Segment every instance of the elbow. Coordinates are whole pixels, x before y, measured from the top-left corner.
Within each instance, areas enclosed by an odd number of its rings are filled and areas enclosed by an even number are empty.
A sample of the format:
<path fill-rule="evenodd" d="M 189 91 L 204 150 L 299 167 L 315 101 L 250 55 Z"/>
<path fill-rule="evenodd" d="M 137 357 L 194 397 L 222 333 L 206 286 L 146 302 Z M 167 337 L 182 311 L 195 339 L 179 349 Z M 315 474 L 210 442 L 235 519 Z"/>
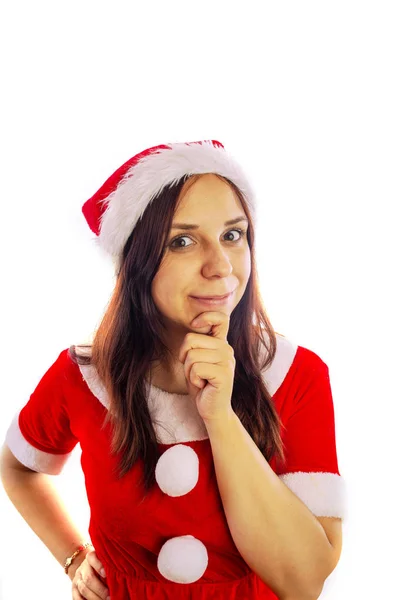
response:
<path fill-rule="evenodd" d="M 270 587 L 274 593 L 278 596 L 279 600 L 318 600 L 323 590 L 324 582 L 318 585 L 313 582 L 312 583 L 308 580 L 307 582 L 299 582 L 298 580 L 295 582 L 287 577 L 281 580 L 280 584 L 272 583 L 268 581 L 260 575 L 260 577 L 266 585 Z"/>
<path fill-rule="evenodd" d="M 279 600 L 318 600 L 323 590 L 325 581 L 321 581 L 315 582 L 315 580 L 311 581 L 309 579 L 300 581 L 298 579 L 295 581 L 286 576 L 284 585 L 281 588 L 281 594 L 277 593 Z"/>
<path fill-rule="evenodd" d="M 310 595 L 305 596 L 296 594 L 285 595 L 281 595 L 279 596 L 279 600 L 317 600 L 319 599 L 322 592 L 322 588 L 320 592 L 318 595 L 314 595 L 310 596 Z"/>
<path fill-rule="evenodd" d="M 324 564 L 319 565 L 319 571 L 315 568 L 314 572 L 303 572 L 304 577 L 300 580 L 298 576 L 296 579 L 289 576 L 287 570 L 284 579 L 283 595 L 279 596 L 280 600 L 318 600 L 322 594 L 326 580 L 334 570 L 339 560 L 339 555 L 337 551 L 335 554 L 327 559 Z"/>
<path fill-rule="evenodd" d="M 317 592 L 312 593 L 312 594 L 308 592 L 306 593 L 300 591 L 287 593 L 288 594 L 283 594 L 279 595 L 279 600 L 317 600 L 319 599 L 323 589 L 323 585 L 320 590 Z"/>
<path fill-rule="evenodd" d="M 279 600 L 318 600 L 323 590 L 324 585 L 312 592 L 308 589 L 305 593 L 303 589 L 298 588 L 294 591 L 287 592 L 279 595 L 278 594 Z"/>

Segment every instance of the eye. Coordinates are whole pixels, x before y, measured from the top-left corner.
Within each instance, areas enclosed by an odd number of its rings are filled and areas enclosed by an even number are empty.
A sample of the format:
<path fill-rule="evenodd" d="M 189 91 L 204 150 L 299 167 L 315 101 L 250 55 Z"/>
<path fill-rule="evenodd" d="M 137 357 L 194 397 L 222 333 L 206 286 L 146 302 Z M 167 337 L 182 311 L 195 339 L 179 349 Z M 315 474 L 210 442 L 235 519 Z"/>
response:
<path fill-rule="evenodd" d="M 189 248 L 188 247 L 190 246 L 176 246 L 173 244 L 179 240 L 186 239 L 184 238 L 191 239 L 190 236 L 181 236 L 183 235 L 175 237 L 170 243 L 169 245 L 173 250 Z M 235 232 L 239 234 L 238 238 L 235 240 L 227 240 L 231 243 L 238 243 L 242 239 L 245 234 L 245 231 L 239 228 L 235 228 L 228 231 L 226 235 L 230 234 L 231 232 Z"/>

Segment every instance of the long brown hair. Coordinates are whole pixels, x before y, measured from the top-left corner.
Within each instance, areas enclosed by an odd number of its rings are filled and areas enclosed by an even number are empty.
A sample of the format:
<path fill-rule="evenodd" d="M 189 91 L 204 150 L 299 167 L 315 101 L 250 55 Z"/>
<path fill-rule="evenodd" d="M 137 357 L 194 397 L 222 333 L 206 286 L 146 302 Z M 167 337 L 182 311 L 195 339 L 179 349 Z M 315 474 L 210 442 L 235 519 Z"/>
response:
<path fill-rule="evenodd" d="M 116 284 L 101 322 L 93 336 L 91 344 L 74 345 L 69 348 L 70 357 L 78 364 L 93 364 L 108 394 L 110 403 L 103 426 L 112 421 L 113 427 L 112 454 L 121 453 L 118 477 L 123 477 L 138 459 L 142 459 L 144 466 L 143 484 L 147 493 L 154 484 L 156 464 L 160 454 L 146 399 L 145 380 L 154 359 L 162 362 L 169 358 L 169 348 L 163 343 L 161 332 L 165 327 L 162 318 L 152 299 L 151 284 L 163 258 L 166 243 L 182 187 L 190 176 L 185 176 L 175 184 L 166 187 L 147 207 L 124 246 L 122 259 L 116 270 Z M 254 252 L 254 228 L 246 202 L 239 189 L 230 181 L 218 175 L 224 181 L 230 185 L 240 200 L 249 222 L 247 235 L 251 256 L 251 271 L 245 293 L 231 314 L 227 341 L 233 349 L 236 362 L 232 398 L 232 408 L 268 462 L 275 455 L 283 462 L 284 450 L 280 432 L 281 422 L 269 392 L 262 378 L 261 371 L 271 364 L 276 352 L 276 336 L 267 316 L 260 292 Z M 260 343 L 267 349 L 264 362 L 260 364 Z M 91 349 L 91 355 L 79 352 L 78 347 Z M 268 347 L 265 342 L 265 335 L 269 338 Z M 195 180 L 202 175 L 193 175 Z"/>

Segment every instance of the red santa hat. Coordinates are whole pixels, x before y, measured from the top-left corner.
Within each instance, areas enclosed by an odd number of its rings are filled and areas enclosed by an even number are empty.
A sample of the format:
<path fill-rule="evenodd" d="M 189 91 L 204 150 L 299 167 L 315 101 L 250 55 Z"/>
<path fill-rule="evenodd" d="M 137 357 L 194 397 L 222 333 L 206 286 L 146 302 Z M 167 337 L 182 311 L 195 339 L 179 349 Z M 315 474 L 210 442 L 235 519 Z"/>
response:
<path fill-rule="evenodd" d="M 151 147 L 137 154 L 122 165 L 107 179 L 99 189 L 81 208 L 90 229 L 96 234 L 96 241 L 100 248 L 119 262 L 125 245 L 136 224 L 143 214 L 149 203 L 161 192 L 164 187 L 175 183 L 185 175 L 213 173 L 223 176 L 235 184 L 243 194 L 253 220 L 256 218 L 256 205 L 255 196 L 248 180 L 241 167 L 220 142 L 213 140 L 206 140 L 194 142 L 173 143 Z"/>

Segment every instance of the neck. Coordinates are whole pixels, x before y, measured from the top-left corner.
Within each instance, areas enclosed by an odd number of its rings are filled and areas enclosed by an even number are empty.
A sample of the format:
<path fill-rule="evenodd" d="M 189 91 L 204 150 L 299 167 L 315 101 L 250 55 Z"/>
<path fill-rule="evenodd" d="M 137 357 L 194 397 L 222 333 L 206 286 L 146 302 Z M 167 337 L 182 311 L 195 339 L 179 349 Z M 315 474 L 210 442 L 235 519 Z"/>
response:
<path fill-rule="evenodd" d="M 162 364 L 156 363 L 151 367 L 150 374 L 150 382 L 155 386 L 169 393 L 180 394 L 188 394 L 186 379 L 184 374 L 183 365 L 177 360 L 175 364 Z"/>

